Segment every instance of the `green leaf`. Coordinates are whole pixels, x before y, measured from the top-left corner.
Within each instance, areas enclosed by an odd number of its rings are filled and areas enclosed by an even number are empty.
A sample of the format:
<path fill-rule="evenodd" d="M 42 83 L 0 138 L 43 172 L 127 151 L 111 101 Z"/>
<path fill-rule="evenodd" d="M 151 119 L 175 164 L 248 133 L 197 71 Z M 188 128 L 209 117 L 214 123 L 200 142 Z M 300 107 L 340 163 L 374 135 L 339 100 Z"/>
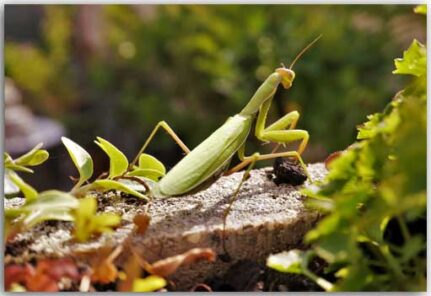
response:
<path fill-rule="evenodd" d="M 144 185 L 137 181 L 128 179 L 121 178 L 117 180 L 115 181 L 117 181 L 128 187 L 128 188 L 139 192 L 144 192 L 144 194 L 147 190 L 147 189 Z M 156 182 L 152 180 L 142 177 L 142 178 L 138 176 L 139 179 L 151 188 L 152 188 L 155 186 Z"/>
<path fill-rule="evenodd" d="M 11 156 L 6 152 L 4 152 L 4 165 L 12 164 L 13 162 L 13 160 Z"/>
<path fill-rule="evenodd" d="M 35 166 L 40 164 L 44 162 L 48 159 L 49 155 L 49 153 L 45 150 L 39 149 L 44 145 L 41 143 L 39 143 L 30 151 L 16 159 L 15 159 L 14 163 L 19 165 L 26 166 Z"/>
<path fill-rule="evenodd" d="M 144 169 L 152 169 L 157 170 L 165 174 L 166 172 L 165 166 L 158 160 L 153 156 L 145 153 L 142 153 L 139 158 L 139 168 Z"/>
<path fill-rule="evenodd" d="M 132 189 L 126 185 L 120 182 L 112 180 L 102 179 L 103 180 L 98 180 L 94 181 L 91 185 L 91 189 L 99 190 L 102 189 L 102 191 L 114 190 L 118 190 L 132 195 L 137 197 L 140 198 L 148 200 L 148 198 L 144 195 Z"/>
<path fill-rule="evenodd" d="M 150 169 L 144 169 L 136 168 L 128 173 L 127 172 L 127 176 L 135 176 L 144 177 L 157 182 L 160 178 L 164 176 L 164 173 L 161 172 L 156 170 Z"/>
<path fill-rule="evenodd" d="M 8 170 L 7 175 L 10 179 L 20 190 L 24 195 L 24 196 L 28 202 L 29 201 L 36 199 L 38 194 L 36 190 L 19 177 L 15 172 Z"/>
<path fill-rule="evenodd" d="M 158 180 L 166 174 L 166 169 L 164 165 L 158 160 L 154 157 L 148 154 L 142 153 L 139 158 L 139 166 L 134 168 L 134 169 L 126 175 L 131 176 L 137 176 L 144 177 L 157 182 Z"/>
<path fill-rule="evenodd" d="M 334 214 L 327 216 L 321 220 L 319 224 L 308 232 L 305 237 L 305 241 L 307 242 L 311 242 L 317 239 L 322 236 L 324 236 L 336 231 L 340 224 L 341 224 L 341 220 L 339 215 L 337 214 L 339 213 L 334 213 Z"/>
<path fill-rule="evenodd" d="M 86 150 L 85 150 L 80 146 L 71 140 L 65 137 L 60 138 L 67 149 L 74 163 L 77 168 L 80 175 L 79 181 L 77 183 L 73 188 L 77 188 L 83 184 L 87 180 L 92 176 L 93 172 L 93 162 L 91 157 Z"/>
<path fill-rule="evenodd" d="M 426 243 L 422 237 L 420 236 L 415 236 L 406 241 L 402 248 L 402 253 L 401 262 L 406 262 L 406 263 L 410 260 L 416 257 L 421 257 L 418 255 L 421 251 L 426 250 Z"/>
<path fill-rule="evenodd" d="M 161 277 L 155 275 L 151 275 L 143 279 L 135 279 L 133 282 L 132 292 L 150 292 L 158 290 L 162 288 L 167 284 L 166 280 Z"/>
<path fill-rule="evenodd" d="M 380 243 L 384 240 L 383 239 L 384 232 L 388 223 L 390 219 L 390 216 L 383 216 L 381 217 L 376 217 L 374 221 L 364 229 L 364 233 L 366 234 L 369 239 L 375 242 Z M 372 221 L 368 221 L 366 222 L 370 222 Z"/>
<path fill-rule="evenodd" d="M 33 201 L 29 202 L 24 205 L 22 209 L 27 211 L 42 210 L 48 210 L 57 208 L 59 209 L 63 209 L 76 208 L 78 205 L 78 201 L 75 197 L 68 193 L 56 190 L 48 190 L 40 193 L 37 199 Z"/>
<path fill-rule="evenodd" d="M 348 259 L 349 254 L 349 250 L 352 250 L 350 243 L 348 234 L 338 232 L 334 232 L 326 236 L 319 237 L 319 245 L 315 249 L 317 254 L 328 262 L 331 263 L 338 261 L 342 262 Z"/>
<path fill-rule="evenodd" d="M 71 216 L 70 210 L 51 209 L 48 211 L 40 211 L 40 210 L 29 213 L 23 222 L 27 227 L 31 227 L 41 222 L 53 220 L 62 221 L 73 221 L 74 219 L 72 214 Z"/>
<path fill-rule="evenodd" d="M 423 5 L 418 5 L 414 8 L 414 12 L 420 14 L 426 15 L 427 13 L 427 5 L 425 4 L 421 4 Z"/>
<path fill-rule="evenodd" d="M 21 171 L 31 173 L 33 173 L 33 170 L 30 169 L 25 167 L 26 166 L 16 164 L 12 158 L 9 154 L 5 152 L 4 155 L 4 165 L 6 169 L 8 169 L 16 171 Z"/>
<path fill-rule="evenodd" d="M 19 187 L 13 182 L 9 176 L 10 175 L 6 172 L 4 176 L 4 193 L 6 197 L 11 196 L 16 196 L 20 191 Z"/>
<path fill-rule="evenodd" d="M 396 70 L 393 71 L 394 74 L 407 74 L 414 75 L 419 77 L 425 74 L 427 70 L 426 65 L 426 49 L 424 45 L 419 42 L 415 39 L 414 39 L 408 50 L 404 51 L 403 58 L 399 58 L 395 59 L 395 64 Z"/>
<path fill-rule="evenodd" d="M 31 227 L 38 223 L 48 220 L 55 220 L 72 221 L 73 217 L 70 211 L 78 206 L 78 200 L 68 193 L 55 190 L 49 190 L 39 194 L 37 198 L 32 201 L 28 202 L 18 210 L 24 214 L 23 222 L 26 227 Z"/>
<path fill-rule="evenodd" d="M 126 172 L 129 164 L 127 158 L 122 152 L 109 142 L 104 139 L 98 136 L 95 142 L 108 156 L 110 159 L 109 179 L 122 175 Z"/>
<path fill-rule="evenodd" d="M 5 168 L 16 171 L 19 171 L 29 173 L 33 173 L 35 172 L 31 169 L 27 168 L 23 166 L 13 164 L 9 164 L 5 166 Z"/>
<path fill-rule="evenodd" d="M 121 221 L 121 217 L 113 213 L 107 213 L 97 214 L 97 202 L 95 198 L 84 198 L 79 201 L 79 205 L 78 209 L 74 211 L 75 227 L 74 233 L 77 240 L 81 242 L 87 241 L 93 233 L 99 233 L 112 232 L 112 228 L 118 225 Z"/>
<path fill-rule="evenodd" d="M 270 255 L 267 259 L 266 265 L 269 267 L 281 272 L 288 273 L 293 273 L 300 274 L 303 272 L 301 263 L 304 258 L 305 254 L 304 252 L 296 249 L 292 250 L 286 251 L 273 255 Z"/>

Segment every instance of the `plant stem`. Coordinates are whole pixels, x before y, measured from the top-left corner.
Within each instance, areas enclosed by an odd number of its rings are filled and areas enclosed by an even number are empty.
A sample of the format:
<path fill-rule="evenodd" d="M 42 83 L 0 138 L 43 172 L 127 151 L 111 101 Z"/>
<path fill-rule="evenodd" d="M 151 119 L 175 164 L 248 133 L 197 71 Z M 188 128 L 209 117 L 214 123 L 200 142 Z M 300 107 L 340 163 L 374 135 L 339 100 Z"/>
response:
<path fill-rule="evenodd" d="M 386 260 L 388 264 L 388 265 L 392 270 L 394 274 L 399 280 L 403 282 L 405 279 L 405 277 L 397 261 L 393 256 L 390 251 L 389 246 L 386 244 L 380 246 L 380 250 L 382 254 Z"/>
<path fill-rule="evenodd" d="M 401 232 L 403 236 L 404 240 L 404 244 L 405 243 L 409 240 L 410 240 L 410 234 L 408 230 L 407 226 L 403 217 L 399 215 L 397 217 L 398 222 L 400 226 Z"/>
<path fill-rule="evenodd" d="M 301 263 L 302 269 L 302 273 L 309 278 L 315 282 L 322 288 L 326 291 L 332 291 L 334 286 L 331 282 L 328 281 L 323 278 L 318 276 L 312 272 L 308 269 L 308 265 L 310 260 L 314 255 L 314 252 L 308 251 L 307 252 L 303 260 Z"/>
<path fill-rule="evenodd" d="M 303 272 L 304 276 L 305 275 L 315 282 L 322 288 L 326 291 L 332 291 L 333 287 L 333 284 L 326 280 L 316 275 L 307 269 L 304 269 Z"/>

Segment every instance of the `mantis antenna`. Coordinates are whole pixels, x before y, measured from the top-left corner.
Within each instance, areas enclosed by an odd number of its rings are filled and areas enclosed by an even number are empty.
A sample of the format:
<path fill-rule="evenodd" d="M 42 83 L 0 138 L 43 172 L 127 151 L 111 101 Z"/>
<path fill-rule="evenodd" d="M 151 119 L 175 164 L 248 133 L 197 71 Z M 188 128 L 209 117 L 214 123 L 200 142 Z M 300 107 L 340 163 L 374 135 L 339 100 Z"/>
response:
<path fill-rule="evenodd" d="M 321 34 L 310 43 L 302 50 L 301 51 L 295 58 L 291 64 L 289 68 L 290 69 L 292 69 L 293 66 L 296 62 L 303 54 L 304 53 L 316 42 L 322 37 L 322 34 Z"/>

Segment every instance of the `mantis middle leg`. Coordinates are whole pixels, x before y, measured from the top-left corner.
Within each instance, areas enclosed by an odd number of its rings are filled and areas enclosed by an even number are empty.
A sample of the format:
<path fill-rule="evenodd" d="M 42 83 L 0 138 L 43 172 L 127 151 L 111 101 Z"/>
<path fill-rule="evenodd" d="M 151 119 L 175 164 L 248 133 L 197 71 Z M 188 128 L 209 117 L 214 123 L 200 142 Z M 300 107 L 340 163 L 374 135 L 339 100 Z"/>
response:
<path fill-rule="evenodd" d="M 132 167 L 138 161 L 139 157 L 145 150 L 151 141 L 154 137 L 159 128 L 163 128 L 172 138 L 180 147 L 186 154 L 190 153 L 189 149 L 177 135 L 169 125 L 164 121 L 160 121 L 155 127 L 139 152 L 133 161 L 130 165 Z"/>

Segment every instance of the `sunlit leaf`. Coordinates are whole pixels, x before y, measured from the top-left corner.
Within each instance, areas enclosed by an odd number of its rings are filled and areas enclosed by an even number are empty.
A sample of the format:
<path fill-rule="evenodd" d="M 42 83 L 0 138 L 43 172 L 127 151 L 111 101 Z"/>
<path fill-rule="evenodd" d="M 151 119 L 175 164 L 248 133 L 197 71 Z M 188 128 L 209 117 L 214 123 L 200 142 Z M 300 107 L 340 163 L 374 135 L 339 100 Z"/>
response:
<path fill-rule="evenodd" d="M 109 142 L 104 139 L 98 136 L 95 142 L 108 156 L 110 160 L 109 174 L 108 178 L 111 179 L 117 176 L 124 174 L 127 170 L 129 164 L 127 158 L 122 152 Z"/>
<path fill-rule="evenodd" d="M 7 165 L 13 163 L 13 160 L 11 156 L 6 152 L 4 152 L 4 165 Z"/>
<path fill-rule="evenodd" d="M 427 13 L 427 5 L 425 4 L 421 4 L 423 5 L 418 5 L 414 8 L 414 12 L 420 14 L 426 15 Z"/>
<path fill-rule="evenodd" d="M 40 193 L 37 198 L 25 203 L 22 207 L 15 209 L 10 209 L 11 211 L 8 215 L 14 215 L 23 214 L 22 222 L 25 227 L 31 227 L 41 222 L 49 220 L 73 221 L 73 217 L 70 211 L 78 206 L 78 200 L 68 193 L 55 190 L 51 190 Z"/>
<path fill-rule="evenodd" d="M 5 172 L 4 177 L 4 193 L 6 197 L 11 196 L 16 196 L 20 191 L 19 187 L 12 181 L 7 172 Z"/>
<path fill-rule="evenodd" d="M 160 178 L 164 176 L 164 175 L 165 174 L 160 171 L 155 170 L 151 169 L 147 169 L 135 168 L 135 169 L 131 171 L 126 175 L 129 176 L 133 176 L 144 177 L 154 181 L 158 181 Z"/>
<path fill-rule="evenodd" d="M 10 178 L 10 179 L 19 189 L 24 195 L 24 196 L 28 202 L 29 201 L 36 199 L 38 194 L 36 190 L 31 186 L 22 180 L 15 172 L 11 171 L 9 171 L 6 177 Z"/>
<path fill-rule="evenodd" d="M 90 238 L 92 234 L 96 234 L 108 232 L 112 232 L 112 228 L 118 225 L 121 221 L 121 217 L 113 213 L 105 213 L 97 214 L 97 202 L 95 198 L 84 198 L 79 201 L 79 206 L 74 212 L 75 227 L 74 234 L 77 240 L 81 242 L 85 242 Z"/>
<path fill-rule="evenodd" d="M 164 165 L 158 160 L 154 157 L 148 154 L 142 153 L 139 158 L 139 167 L 135 169 L 135 170 L 131 172 L 132 175 L 141 176 L 157 181 L 163 176 L 166 174 L 166 169 Z"/>
<path fill-rule="evenodd" d="M 45 150 L 41 150 L 42 145 L 44 144 L 40 143 L 37 145 L 30 151 L 16 159 L 14 161 L 16 164 L 24 166 L 35 166 L 40 164 L 44 162 L 48 159 L 49 155 L 49 153 Z"/>
<path fill-rule="evenodd" d="M 48 190 L 40 193 L 37 199 L 31 202 L 26 203 L 23 208 L 24 209 L 29 211 L 38 210 L 45 210 L 57 208 L 76 208 L 78 204 L 78 200 L 74 197 L 68 193 L 56 190 Z"/>
<path fill-rule="evenodd" d="M 269 267 L 281 272 L 289 273 L 293 273 L 302 274 L 302 268 L 301 263 L 304 258 L 304 252 L 296 249 L 287 251 L 272 255 L 270 255 L 267 259 L 266 265 Z"/>
<path fill-rule="evenodd" d="M 124 192 L 142 199 L 148 199 L 146 196 L 132 189 L 126 185 L 120 182 L 114 180 L 110 180 L 102 179 L 101 180 L 97 180 L 92 183 L 91 188 L 97 190 L 105 191 L 112 190 L 116 190 Z"/>
<path fill-rule="evenodd" d="M 65 137 L 60 138 L 66 147 L 69 153 L 72 160 L 77 168 L 80 175 L 78 183 L 75 185 L 75 189 L 81 185 L 92 176 L 93 172 L 93 161 L 91 157 L 86 150 L 85 150 L 80 146 L 71 140 Z"/>
<path fill-rule="evenodd" d="M 143 279 L 135 279 L 133 283 L 133 286 L 132 291 L 135 292 L 150 292 L 158 290 L 166 286 L 167 283 L 166 280 L 161 277 L 155 275 L 151 275 Z"/>
<path fill-rule="evenodd" d="M 426 50 L 425 46 L 415 39 L 414 40 L 408 49 L 408 50 L 404 51 L 403 58 L 399 58 L 395 59 L 395 64 L 396 70 L 393 71 L 394 74 L 409 74 L 417 76 L 421 76 L 425 74 L 427 70 L 426 63 Z"/>
<path fill-rule="evenodd" d="M 9 169 L 15 171 L 20 171 L 29 173 L 33 173 L 34 172 L 33 170 L 22 165 L 19 165 L 15 163 L 12 159 L 8 158 L 5 157 L 5 161 L 4 165 L 6 169 Z M 6 157 L 6 154 L 5 155 Z"/>

